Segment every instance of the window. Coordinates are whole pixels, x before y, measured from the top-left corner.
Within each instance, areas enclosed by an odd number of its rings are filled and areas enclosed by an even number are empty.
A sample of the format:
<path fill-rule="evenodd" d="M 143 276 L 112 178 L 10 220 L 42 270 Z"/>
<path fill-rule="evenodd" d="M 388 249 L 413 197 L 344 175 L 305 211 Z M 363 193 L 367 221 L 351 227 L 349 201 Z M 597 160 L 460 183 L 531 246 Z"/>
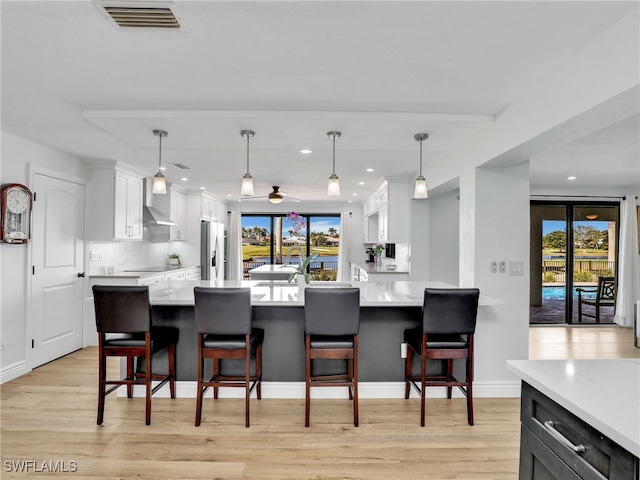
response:
<path fill-rule="evenodd" d="M 306 214 L 300 213 L 298 218 L 288 218 L 286 214 L 243 214 L 241 220 L 243 265 L 244 279 L 249 279 L 249 271 L 261 265 L 270 264 L 299 263 L 301 254 L 306 257 L 309 252 L 319 254 L 309 267 L 313 280 L 335 281 L 337 276 L 338 262 L 338 250 L 340 238 L 340 216 L 336 214 Z"/>

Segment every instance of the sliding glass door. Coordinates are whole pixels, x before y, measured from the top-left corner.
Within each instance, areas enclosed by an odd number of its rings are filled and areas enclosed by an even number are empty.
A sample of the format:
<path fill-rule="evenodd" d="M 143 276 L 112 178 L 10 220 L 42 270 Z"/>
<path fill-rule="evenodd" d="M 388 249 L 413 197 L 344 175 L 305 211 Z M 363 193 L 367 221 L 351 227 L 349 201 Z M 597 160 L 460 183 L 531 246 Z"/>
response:
<path fill-rule="evenodd" d="M 530 324 L 574 324 L 595 323 L 594 304 L 600 277 L 615 278 L 617 269 L 617 243 L 619 227 L 619 205 L 615 203 L 569 202 L 531 202 L 531 241 Z M 613 307 L 599 309 L 598 323 L 613 323 Z M 580 309 L 587 315 L 578 315 Z"/>
<path fill-rule="evenodd" d="M 244 279 L 250 279 L 249 271 L 262 265 L 291 263 L 296 265 L 300 263 L 301 258 L 313 253 L 319 254 L 309 266 L 312 279 L 332 281 L 337 279 L 338 251 L 340 239 L 340 216 L 329 214 L 325 215 L 291 214 L 243 214 L 241 219 L 243 264 Z"/>

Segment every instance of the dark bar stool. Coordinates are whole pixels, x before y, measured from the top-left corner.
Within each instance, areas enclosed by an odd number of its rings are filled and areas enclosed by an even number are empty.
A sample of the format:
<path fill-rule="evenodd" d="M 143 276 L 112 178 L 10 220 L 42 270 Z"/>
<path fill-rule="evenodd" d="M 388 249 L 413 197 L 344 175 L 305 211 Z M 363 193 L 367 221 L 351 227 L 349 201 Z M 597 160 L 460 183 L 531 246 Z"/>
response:
<path fill-rule="evenodd" d="M 151 396 L 169 381 L 171 398 L 175 398 L 175 348 L 178 338 L 178 330 L 171 327 L 151 327 L 151 311 L 147 286 L 108 286 L 94 285 L 93 289 L 96 323 L 99 339 L 99 384 L 97 425 L 103 424 L 105 396 L 123 385 L 127 385 L 127 395 L 130 399 L 133 394 L 133 385 L 146 385 L 146 425 L 150 425 L 151 407 Z M 119 356 L 127 358 L 127 377 L 121 380 L 106 380 L 106 360 L 107 356 Z M 166 348 L 168 351 L 168 375 L 152 375 L 152 355 Z M 145 373 L 135 373 L 134 368 L 134 357 L 145 357 Z M 152 388 L 152 380 L 160 380 L 159 384 Z M 114 385 L 107 391 L 106 385 Z"/>
<path fill-rule="evenodd" d="M 421 426 L 425 426 L 425 407 L 426 387 L 435 386 L 447 387 L 447 399 L 452 397 L 452 387 L 459 387 L 467 399 L 468 425 L 474 425 L 472 384 L 473 380 L 473 350 L 479 293 L 479 289 L 442 289 L 426 288 L 424 293 L 423 312 L 423 323 L 421 327 L 404 330 L 404 341 L 408 344 L 407 355 L 405 362 L 405 399 L 409 398 L 410 386 L 413 386 L 421 397 Z M 446 375 L 427 376 L 427 359 L 447 360 Z M 466 359 L 466 373 L 464 381 L 456 379 L 453 374 L 453 359 Z M 421 356 L 421 369 L 419 377 L 412 374 L 412 360 L 414 351 Z"/>
<path fill-rule="evenodd" d="M 311 287 L 305 289 L 305 344 L 306 360 L 305 377 L 306 387 L 305 426 L 309 427 L 310 411 L 310 387 L 327 387 L 346 386 L 349 390 L 349 399 L 353 400 L 354 425 L 357 427 L 359 423 L 358 410 L 358 339 L 360 315 L 359 288 L 331 288 Z M 347 360 L 347 374 L 312 375 L 312 361 L 319 359 L 342 359 Z"/>
<path fill-rule="evenodd" d="M 246 428 L 250 426 L 250 396 L 255 386 L 257 393 L 257 398 L 261 400 L 262 362 L 262 346 L 264 338 L 264 329 L 252 328 L 251 292 L 249 288 L 216 288 L 194 287 L 198 358 L 198 387 L 195 426 L 199 426 L 201 422 L 203 395 L 209 387 L 213 387 L 214 399 L 218 398 L 218 387 L 245 387 Z M 221 375 L 220 370 L 220 359 L 245 359 L 245 376 Z M 213 362 L 213 375 L 209 381 L 203 380 L 204 358 L 211 358 Z M 251 357 L 255 357 L 255 375 L 250 375 Z"/>

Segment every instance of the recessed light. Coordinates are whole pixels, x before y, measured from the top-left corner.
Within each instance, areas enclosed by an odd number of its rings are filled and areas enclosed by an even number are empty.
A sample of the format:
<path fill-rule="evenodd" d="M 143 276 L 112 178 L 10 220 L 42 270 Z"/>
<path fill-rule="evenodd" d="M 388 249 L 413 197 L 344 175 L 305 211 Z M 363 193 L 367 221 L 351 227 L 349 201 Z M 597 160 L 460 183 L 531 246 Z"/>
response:
<path fill-rule="evenodd" d="M 159 170 L 166 170 L 166 168 L 162 166 L 161 167 L 160 165 Z"/>
<path fill-rule="evenodd" d="M 227 194 L 228 197 L 231 197 L 233 195 L 231 194 Z"/>
<path fill-rule="evenodd" d="M 182 177 L 181 180 L 184 181 L 188 181 L 188 178 L 186 177 Z"/>
<path fill-rule="evenodd" d="M 352 203 L 352 200 L 348 200 L 348 203 Z"/>
<path fill-rule="evenodd" d="M 375 170 L 372 168 L 367 168 L 366 171 L 368 172 L 372 172 Z"/>
<path fill-rule="evenodd" d="M 200 190 L 204 190 L 207 188 L 203 186 L 202 186 L 198 188 L 200 188 Z"/>
<path fill-rule="evenodd" d="M 312 152 L 311 150 L 307 149 L 304 149 L 300 150 L 300 153 L 305 154 L 311 154 Z"/>
<path fill-rule="evenodd" d="M 353 193 L 353 196 L 358 196 L 358 194 L 357 193 Z"/>
<path fill-rule="evenodd" d="M 365 182 L 361 181 L 357 183 L 359 184 L 357 185 L 365 185 Z"/>
<path fill-rule="evenodd" d="M 570 176 L 569 175 L 568 180 L 575 180 L 576 178 L 576 176 Z"/>

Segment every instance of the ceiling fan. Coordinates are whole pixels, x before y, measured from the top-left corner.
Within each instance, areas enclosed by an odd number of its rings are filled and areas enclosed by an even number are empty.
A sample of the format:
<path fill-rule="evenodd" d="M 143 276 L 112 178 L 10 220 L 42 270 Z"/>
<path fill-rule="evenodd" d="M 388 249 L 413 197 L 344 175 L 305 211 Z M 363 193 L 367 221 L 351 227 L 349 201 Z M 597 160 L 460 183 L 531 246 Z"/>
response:
<path fill-rule="evenodd" d="M 284 192 L 279 190 L 280 186 L 272 186 L 273 189 L 274 190 L 267 195 L 257 196 L 249 196 L 244 198 L 258 199 L 256 198 L 267 198 L 270 203 L 274 204 L 278 204 L 282 202 L 286 198 L 294 202 L 301 202 L 302 200 L 291 196 Z"/>

